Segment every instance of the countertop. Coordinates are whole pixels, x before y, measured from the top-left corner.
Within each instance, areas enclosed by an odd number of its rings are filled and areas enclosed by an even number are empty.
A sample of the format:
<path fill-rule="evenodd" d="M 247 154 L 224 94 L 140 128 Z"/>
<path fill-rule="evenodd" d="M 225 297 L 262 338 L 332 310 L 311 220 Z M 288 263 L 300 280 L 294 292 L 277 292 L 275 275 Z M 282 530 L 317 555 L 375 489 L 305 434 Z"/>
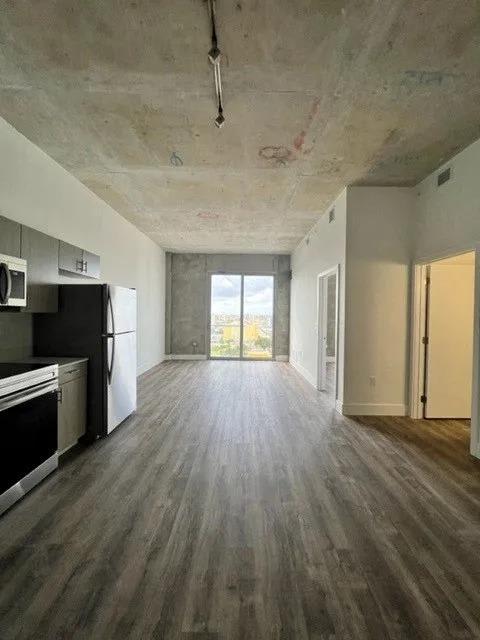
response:
<path fill-rule="evenodd" d="M 59 369 L 65 366 L 78 364 L 83 362 L 87 362 L 89 358 L 83 357 L 57 357 L 53 356 L 49 357 L 48 356 L 42 357 L 30 357 L 23 360 L 22 362 L 27 363 L 52 364 L 58 364 Z"/>

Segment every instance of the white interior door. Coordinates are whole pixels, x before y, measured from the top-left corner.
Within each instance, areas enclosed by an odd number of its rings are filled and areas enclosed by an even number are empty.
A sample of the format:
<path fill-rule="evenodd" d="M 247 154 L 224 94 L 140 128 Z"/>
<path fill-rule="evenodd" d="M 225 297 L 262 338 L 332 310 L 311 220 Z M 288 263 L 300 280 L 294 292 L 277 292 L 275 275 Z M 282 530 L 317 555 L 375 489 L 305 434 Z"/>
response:
<path fill-rule="evenodd" d="M 328 306 L 328 276 L 321 276 L 318 281 L 318 298 L 319 302 L 318 307 L 318 373 L 317 388 L 320 390 L 326 390 L 326 378 L 327 348 L 327 328 Z"/>
<path fill-rule="evenodd" d="M 430 278 L 429 301 L 427 314 L 428 332 L 428 342 L 426 362 L 426 393 L 425 418 L 471 418 L 473 343 L 474 281 L 474 265 L 448 264 L 437 264 L 433 263 L 430 268 Z"/>

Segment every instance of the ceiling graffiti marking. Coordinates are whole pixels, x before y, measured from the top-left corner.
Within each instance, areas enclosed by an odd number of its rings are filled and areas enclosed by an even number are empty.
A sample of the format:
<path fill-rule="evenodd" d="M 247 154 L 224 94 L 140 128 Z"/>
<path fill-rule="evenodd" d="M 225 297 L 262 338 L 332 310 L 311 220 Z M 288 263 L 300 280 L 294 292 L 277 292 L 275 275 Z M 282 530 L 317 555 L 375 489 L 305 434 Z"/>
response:
<path fill-rule="evenodd" d="M 320 98 L 315 98 L 307 118 L 305 126 L 295 137 L 292 144 L 293 149 L 283 146 L 272 146 L 262 147 L 259 151 L 259 156 L 269 161 L 276 166 L 285 166 L 290 162 L 296 159 L 296 154 L 308 155 L 312 150 L 315 139 L 311 140 L 311 145 L 305 149 L 305 144 L 309 131 L 316 116 L 320 105 Z"/>
<path fill-rule="evenodd" d="M 288 162 L 289 162 L 295 159 L 293 154 L 291 150 L 284 146 L 266 146 L 259 149 L 259 156 L 267 160 L 271 161 L 271 163 L 277 166 L 286 166 Z"/>

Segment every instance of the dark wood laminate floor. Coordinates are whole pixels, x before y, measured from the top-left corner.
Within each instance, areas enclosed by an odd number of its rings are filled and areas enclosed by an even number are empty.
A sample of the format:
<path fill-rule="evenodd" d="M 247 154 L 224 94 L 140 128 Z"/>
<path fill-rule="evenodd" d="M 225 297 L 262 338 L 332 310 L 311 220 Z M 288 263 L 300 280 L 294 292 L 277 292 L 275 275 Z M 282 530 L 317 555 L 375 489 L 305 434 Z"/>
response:
<path fill-rule="evenodd" d="M 459 422 L 413 422 L 404 418 L 345 419 L 334 412 L 326 395 L 317 392 L 284 363 L 211 362 L 167 363 L 144 375 L 139 386 L 139 413 L 110 436 L 73 459 L 0 519 L 0 638 L 71 639 L 302 639 L 461 639 L 480 638 L 480 466 L 468 456 L 468 426 Z"/>

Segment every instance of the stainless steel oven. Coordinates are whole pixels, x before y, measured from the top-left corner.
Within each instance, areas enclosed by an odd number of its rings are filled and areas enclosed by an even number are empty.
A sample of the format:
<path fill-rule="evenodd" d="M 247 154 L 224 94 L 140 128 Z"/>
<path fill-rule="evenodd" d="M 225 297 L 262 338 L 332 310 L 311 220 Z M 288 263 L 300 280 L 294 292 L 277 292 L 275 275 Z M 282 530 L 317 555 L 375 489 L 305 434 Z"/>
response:
<path fill-rule="evenodd" d="M 25 260 L 20 258 L 3 255 L 0 254 L 0 307 L 25 307 L 27 303 L 27 264 Z"/>
<path fill-rule="evenodd" d="M 57 443 L 58 381 L 58 367 L 54 365 L 32 365 L 4 363 L 0 365 L 0 396 L 0 515 L 58 466 Z"/>

